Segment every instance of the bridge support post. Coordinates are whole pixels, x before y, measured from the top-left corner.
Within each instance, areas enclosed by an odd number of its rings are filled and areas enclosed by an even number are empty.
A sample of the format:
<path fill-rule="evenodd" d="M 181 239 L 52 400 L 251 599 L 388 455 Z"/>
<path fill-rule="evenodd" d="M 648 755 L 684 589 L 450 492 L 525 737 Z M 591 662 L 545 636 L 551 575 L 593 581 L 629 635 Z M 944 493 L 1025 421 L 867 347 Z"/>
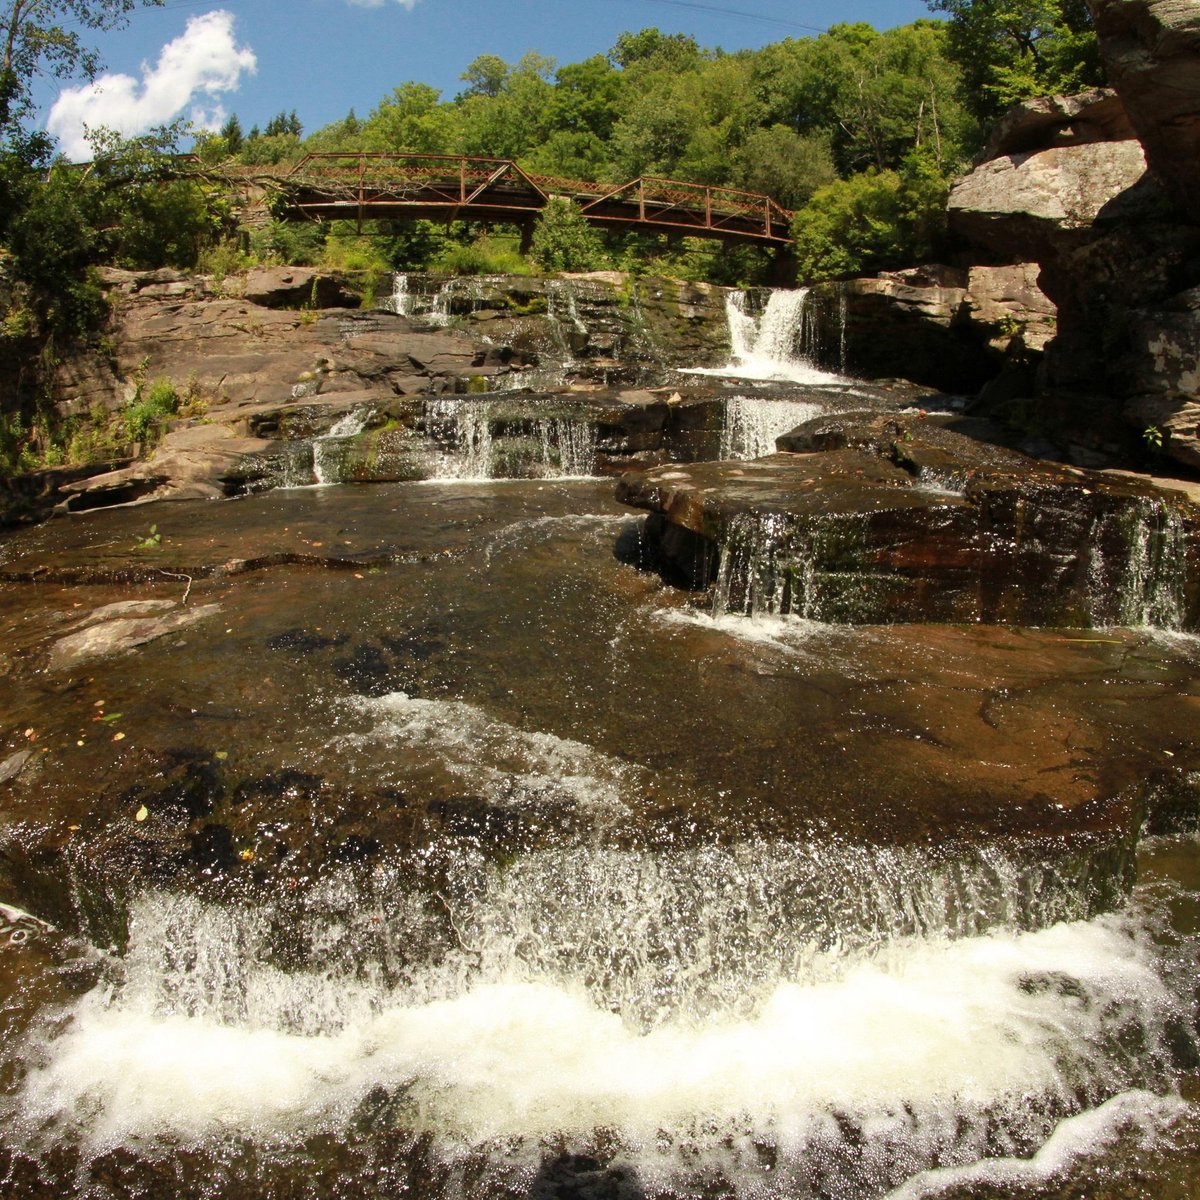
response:
<path fill-rule="evenodd" d="M 535 227 L 535 220 L 526 220 L 520 223 L 520 235 L 519 252 L 522 256 L 526 256 L 531 252 L 533 235 Z"/>

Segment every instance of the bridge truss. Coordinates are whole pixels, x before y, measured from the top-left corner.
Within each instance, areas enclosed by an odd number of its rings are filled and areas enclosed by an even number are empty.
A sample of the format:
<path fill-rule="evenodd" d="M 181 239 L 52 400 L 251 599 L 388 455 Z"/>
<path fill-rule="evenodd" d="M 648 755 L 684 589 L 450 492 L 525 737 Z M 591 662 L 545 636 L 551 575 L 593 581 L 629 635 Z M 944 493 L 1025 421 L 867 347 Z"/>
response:
<path fill-rule="evenodd" d="M 726 188 L 646 176 L 617 185 L 570 180 L 528 173 L 512 160 L 450 155 L 369 153 L 309 153 L 290 172 L 275 179 L 282 194 L 281 215 L 288 218 L 368 220 L 372 219 L 504 222 L 519 225 L 528 237 L 534 221 L 553 196 L 572 199 L 590 223 L 611 228 L 634 229 L 785 248 L 791 245 L 791 213 L 768 196 Z"/>

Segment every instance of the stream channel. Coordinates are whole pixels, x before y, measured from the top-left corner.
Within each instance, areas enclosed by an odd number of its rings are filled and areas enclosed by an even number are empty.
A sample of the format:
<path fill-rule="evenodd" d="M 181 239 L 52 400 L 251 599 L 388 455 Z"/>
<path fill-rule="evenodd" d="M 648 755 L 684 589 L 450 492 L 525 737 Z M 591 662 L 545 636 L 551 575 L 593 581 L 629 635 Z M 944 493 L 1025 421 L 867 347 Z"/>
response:
<path fill-rule="evenodd" d="M 473 479 L 451 466 L 440 481 L 284 488 L 238 499 L 92 511 L 11 534 L 0 548 L 0 732 L 0 1194 L 16 1197 L 775 1197 L 1192 1197 L 1200 1186 L 1197 1027 L 1200 848 L 1186 815 L 1143 832 L 1145 782 L 1191 761 L 1200 689 L 1200 639 L 1153 627 L 1062 629 L 943 624 L 843 625 L 727 610 L 644 569 L 640 519 L 599 478 Z M 724 455 L 755 458 L 824 402 L 820 382 L 753 403 L 731 396 Z M 133 652 L 102 656 L 80 632 L 139 633 Z"/>

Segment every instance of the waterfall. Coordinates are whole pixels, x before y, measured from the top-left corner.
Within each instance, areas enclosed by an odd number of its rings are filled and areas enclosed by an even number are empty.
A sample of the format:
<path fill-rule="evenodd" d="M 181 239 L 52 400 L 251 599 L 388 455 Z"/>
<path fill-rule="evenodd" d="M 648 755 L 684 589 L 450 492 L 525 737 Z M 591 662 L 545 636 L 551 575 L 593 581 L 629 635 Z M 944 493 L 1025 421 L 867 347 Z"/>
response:
<path fill-rule="evenodd" d="M 435 479 L 574 478 L 591 476 L 595 473 L 596 429 L 589 420 L 516 409 L 484 397 L 453 396 L 429 400 L 425 406 L 425 433 L 440 447 L 433 475 Z"/>
<path fill-rule="evenodd" d="M 830 568 L 854 542 L 861 519 L 818 518 L 798 528 L 783 514 L 743 513 L 731 519 L 721 549 L 721 557 L 712 597 L 712 615 L 718 617 L 731 613 L 750 616 L 787 615 L 814 621 L 839 623 L 861 619 L 862 606 L 872 599 L 864 590 L 861 577 L 845 576 Z"/>
<path fill-rule="evenodd" d="M 386 307 L 397 314 L 408 317 L 413 314 L 414 297 L 410 294 L 408 273 L 403 272 L 396 272 L 393 277 L 393 290 Z"/>
<path fill-rule="evenodd" d="M 810 302 L 810 288 L 771 290 L 761 311 L 754 312 L 754 298 L 745 291 L 729 291 L 725 300 L 731 347 L 730 361 L 725 367 L 694 369 L 691 373 L 818 385 L 844 383 L 844 377 L 819 368 L 814 361 L 818 337 L 817 316 Z M 844 331 L 841 352 L 844 367 Z"/>
<path fill-rule="evenodd" d="M 736 395 L 725 401 L 724 416 L 719 457 L 723 460 L 752 460 L 775 452 L 777 438 L 825 411 L 817 404 L 806 402 L 778 400 Z"/>
<path fill-rule="evenodd" d="M 324 434 L 314 438 L 312 444 L 313 474 L 316 485 L 326 485 L 340 482 L 348 440 L 357 436 L 364 431 L 373 411 L 370 407 L 353 410 L 345 414 Z"/>
<path fill-rule="evenodd" d="M 1097 517 L 1088 540 L 1087 581 L 1092 623 L 1096 625 L 1151 626 L 1173 630 L 1181 628 L 1185 609 L 1186 557 L 1185 533 L 1180 515 L 1160 500 L 1145 499 Z"/>

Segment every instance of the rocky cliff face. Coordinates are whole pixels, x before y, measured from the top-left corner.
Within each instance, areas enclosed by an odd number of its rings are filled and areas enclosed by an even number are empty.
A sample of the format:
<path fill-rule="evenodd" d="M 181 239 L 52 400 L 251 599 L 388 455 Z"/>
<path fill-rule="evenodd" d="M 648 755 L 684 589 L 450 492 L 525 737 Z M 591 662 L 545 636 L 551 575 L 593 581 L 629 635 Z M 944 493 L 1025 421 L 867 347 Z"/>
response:
<path fill-rule="evenodd" d="M 641 377 L 677 365 L 715 365 L 729 357 L 723 289 L 671 280 L 603 276 L 556 280 L 513 278 L 421 281 L 428 294 L 412 314 L 366 309 L 341 284 L 308 268 L 265 268 L 221 282 L 171 271 L 102 273 L 112 314 L 103 352 L 68 357 L 52 383 L 61 415 L 85 427 L 100 427 L 160 381 L 194 401 L 187 419 L 175 421 L 155 450 L 101 469 L 59 471 L 2 483 L 5 490 L 24 489 L 14 508 L 39 511 L 58 501 L 77 509 L 155 498 L 183 499 L 238 494 L 281 482 L 304 483 L 321 474 L 310 443 L 352 424 L 354 432 L 325 447 L 339 478 L 367 481 L 422 478 L 438 471 L 438 454 L 461 450 L 465 414 L 452 410 L 451 397 L 473 398 L 472 427 L 506 474 L 539 473 L 563 428 L 587 427 L 597 457 L 586 469 L 618 469 L 637 457 L 677 453 L 691 426 L 678 415 L 699 412 L 699 428 L 713 422 L 689 404 L 669 410 L 665 395 L 648 399 L 636 386 Z M 478 463 L 486 474 L 498 464 Z"/>
<path fill-rule="evenodd" d="M 1032 101 L 1013 110 L 991 141 L 989 158 L 955 188 L 949 201 L 952 226 L 993 262 L 1037 260 L 1039 285 L 1057 308 L 1057 332 L 1049 344 L 1037 388 L 1040 419 L 1076 445 L 1076 458 L 1086 463 L 1094 453 L 1118 453 L 1144 437 L 1181 463 L 1200 467 L 1200 414 L 1195 363 L 1200 352 L 1200 169 L 1196 151 L 1200 128 L 1200 20 L 1195 5 L 1174 0 L 1092 0 L 1103 53 L 1117 91 Z"/>

